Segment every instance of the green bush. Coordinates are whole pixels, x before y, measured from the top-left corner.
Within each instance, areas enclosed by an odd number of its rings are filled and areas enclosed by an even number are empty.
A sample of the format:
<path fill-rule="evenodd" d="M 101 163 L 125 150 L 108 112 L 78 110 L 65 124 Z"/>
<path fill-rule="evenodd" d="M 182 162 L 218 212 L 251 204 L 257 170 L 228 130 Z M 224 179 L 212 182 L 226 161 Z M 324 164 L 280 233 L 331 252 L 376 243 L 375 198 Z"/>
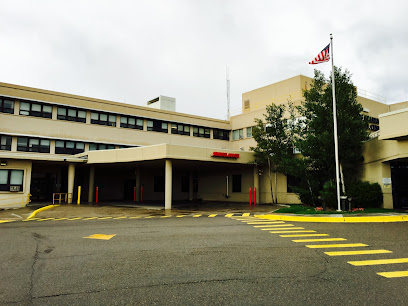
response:
<path fill-rule="evenodd" d="M 337 201 L 336 184 L 332 181 L 328 181 L 323 185 L 323 189 L 324 190 L 320 191 L 320 195 L 328 208 L 337 208 Z"/>
<path fill-rule="evenodd" d="M 383 204 L 383 196 L 380 185 L 377 183 L 372 183 L 365 181 L 356 181 L 350 185 L 347 191 L 347 195 L 352 198 L 352 207 L 373 208 L 381 208 Z"/>

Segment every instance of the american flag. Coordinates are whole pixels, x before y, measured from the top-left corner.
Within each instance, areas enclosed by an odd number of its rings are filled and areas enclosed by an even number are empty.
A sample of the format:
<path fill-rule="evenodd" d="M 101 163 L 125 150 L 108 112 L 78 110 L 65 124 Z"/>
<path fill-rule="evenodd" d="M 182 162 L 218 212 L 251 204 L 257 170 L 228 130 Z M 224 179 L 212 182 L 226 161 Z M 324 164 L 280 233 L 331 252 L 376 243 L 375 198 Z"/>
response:
<path fill-rule="evenodd" d="M 309 62 L 309 64 L 318 64 L 329 61 L 330 59 L 330 54 L 329 50 L 330 44 L 328 44 L 318 55 L 313 61 Z"/>

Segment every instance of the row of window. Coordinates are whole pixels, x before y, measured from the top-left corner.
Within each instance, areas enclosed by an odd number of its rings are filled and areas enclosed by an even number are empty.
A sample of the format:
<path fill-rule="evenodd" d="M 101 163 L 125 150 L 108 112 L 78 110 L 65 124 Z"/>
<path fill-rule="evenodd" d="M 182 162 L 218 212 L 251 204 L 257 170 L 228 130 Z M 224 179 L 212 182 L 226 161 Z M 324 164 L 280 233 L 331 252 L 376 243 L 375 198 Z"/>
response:
<path fill-rule="evenodd" d="M 232 140 L 236 140 L 243 139 L 244 137 L 244 129 L 237 129 L 232 131 Z M 251 138 L 252 136 L 252 127 L 247 127 L 246 130 L 246 136 L 247 138 Z"/>
<path fill-rule="evenodd" d="M 0 169 L 0 191 L 21 191 L 23 190 L 23 186 L 24 170 L 4 169 Z"/>
<path fill-rule="evenodd" d="M 52 118 L 52 105 L 34 102 L 20 101 L 20 115 L 48 118 Z M 57 119 L 77 122 L 86 123 L 86 110 L 76 109 L 77 108 L 57 106 Z M 91 111 L 90 119 L 90 123 L 94 124 L 110 126 L 116 127 L 117 115 L 101 112 L 97 112 Z M 120 127 L 143 130 L 143 119 L 130 116 L 120 116 Z M 169 123 L 159 120 L 149 119 L 151 120 L 147 120 L 147 131 L 151 131 L 168 133 Z M 171 123 L 171 133 L 174 134 L 185 135 L 190 136 L 190 125 L 175 123 Z M 0 112 L 9 113 L 14 113 L 14 101 L 9 99 L 0 97 Z M 193 126 L 193 136 L 198 137 L 210 138 L 210 128 Z M 229 140 L 229 130 L 214 129 L 214 139 Z"/>
<path fill-rule="evenodd" d="M 31 137 L 17 137 L 17 151 L 25 152 L 29 152 L 50 153 L 50 140 L 41 138 Z M 55 140 L 55 154 L 69 154 L 71 155 L 81 153 L 85 151 L 85 142 L 63 140 Z M 12 137 L 7 135 L 0 135 L 0 150 L 4 150 L 11 151 Z M 115 145 L 109 144 L 103 144 L 89 143 L 89 151 L 115 149 Z"/>

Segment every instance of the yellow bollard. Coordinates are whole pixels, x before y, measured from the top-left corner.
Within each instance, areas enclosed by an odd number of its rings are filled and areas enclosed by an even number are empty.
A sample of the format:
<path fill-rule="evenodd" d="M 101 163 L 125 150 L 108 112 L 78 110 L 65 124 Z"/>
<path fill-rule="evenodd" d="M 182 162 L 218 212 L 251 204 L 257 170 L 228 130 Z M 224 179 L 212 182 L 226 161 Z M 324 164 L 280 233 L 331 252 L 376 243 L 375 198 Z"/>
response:
<path fill-rule="evenodd" d="M 78 194 L 77 205 L 80 205 L 81 189 L 81 186 L 78 186 Z"/>

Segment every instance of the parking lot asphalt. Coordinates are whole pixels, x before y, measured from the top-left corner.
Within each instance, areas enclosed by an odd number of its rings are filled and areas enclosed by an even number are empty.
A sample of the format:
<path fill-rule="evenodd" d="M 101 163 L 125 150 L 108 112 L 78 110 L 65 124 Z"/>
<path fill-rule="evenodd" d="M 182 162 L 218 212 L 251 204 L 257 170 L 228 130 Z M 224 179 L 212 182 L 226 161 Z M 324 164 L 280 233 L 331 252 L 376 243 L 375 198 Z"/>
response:
<path fill-rule="evenodd" d="M 366 224 L 336 223 L 312 223 L 263 220 L 239 213 L 229 217 L 223 215 L 194 217 L 200 214 L 167 217 L 137 218 L 72 218 L 55 222 L 51 220 L 7 223 L 1 225 L 0 241 L 1 245 L 0 304 L 37 305 L 186 305 L 377 305 L 405 305 L 408 298 L 406 290 L 408 278 L 402 275 L 408 268 L 406 255 L 408 251 L 408 228 L 406 222 Z M 383 250 L 387 252 L 369 254 L 368 251 Z"/>

